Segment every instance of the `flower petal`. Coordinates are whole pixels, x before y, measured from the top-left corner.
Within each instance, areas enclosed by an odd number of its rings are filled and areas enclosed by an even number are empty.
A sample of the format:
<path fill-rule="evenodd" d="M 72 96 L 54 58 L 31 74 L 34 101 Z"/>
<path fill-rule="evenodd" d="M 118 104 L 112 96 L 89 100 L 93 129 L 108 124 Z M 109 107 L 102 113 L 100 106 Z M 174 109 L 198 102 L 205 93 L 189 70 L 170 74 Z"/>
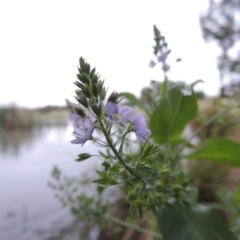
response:
<path fill-rule="evenodd" d="M 77 126 L 79 122 L 80 118 L 77 114 L 73 113 L 70 113 L 69 118 L 71 119 L 69 120 L 73 122 L 73 126 L 76 127 L 77 127 Z"/>
<path fill-rule="evenodd" d="M 133 109 L 128 107 L 120 106 L 122 107 L 119 107 L 118 111 L 120 118 L 120 122 L 125 122 L 130 121 L 131 117 L 133 113 Z"/>
<path fill-rule="evenodd" d="M 86 118 L 85 122 L 83 123 L 85 124 L 83 124 L 86 129 L 93 129 L 94 128 L 93 123 L 90 118 Z"/>
<path fill-rule="evenodd" d="M 166 60 L 167 56 L 167 54 L 163 53 L 161 54 L 157 57 L 159 62 L 164 62 Z"/>
<path fill-rule="evenodd" d="M 148 137 L 150 136 L 151 132 L 149 129 L 145 128 L 143 129 L 142 129 L 138 131 L 135 132 L 137 137 L 139 141 L 144 142 L 145 142 Z"/>
<path fill-rule="evenodd" d="M 137 137 L 139 141 L 144 142 L 145 142 L 148 137 L 149 137 L 151 133 L 150 129 L 147 128 L 147 124 L 146 120 L 141 113 L 137 113 L 133 119 L 134 130 Z"/>
<path fill-rule="evenodd" d="M 77 138 L 73 140 L 72 139 L 71 143 L 76 144 L 82 144 L 86 142 L 85 140 L 84 142 L 84 139 Z"/>
<path fill-rule="evenodd" d="M 118 109 L 117 105 L 111 102 L 107 102 L 106 107 L 108 115 L 111 116 L 114 114 L 117 114 L 118 113 Z"/>
<path fill-rule="evenodd" d="M 138 113 L 138 115 L 137 113 L 133 119 L 133 123 L 136 130 L 139 129 L 144 128 L 142 127 L 146 127 L 147 124 L 145 119 L 141 113 Z"/>

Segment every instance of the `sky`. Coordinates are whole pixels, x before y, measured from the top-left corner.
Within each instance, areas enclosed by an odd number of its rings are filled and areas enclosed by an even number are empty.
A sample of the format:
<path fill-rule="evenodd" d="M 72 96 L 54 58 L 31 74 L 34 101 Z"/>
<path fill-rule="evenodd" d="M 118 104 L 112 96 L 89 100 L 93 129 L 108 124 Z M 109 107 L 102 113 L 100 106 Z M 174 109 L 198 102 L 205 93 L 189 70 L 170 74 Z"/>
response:
<path fill-rule="evenodd" d="M 76 79 L 78 60 L 80 56 L 84 57 L 101 75 L 110 91 L 122 92 L 126 91 L 131 92 L 139 96 L 141 89 L 149 84 L 151 79 L 163 81 L 160 65 L 154 68 L 149 68 L 149 61 L 154 59 L 152 48 L 154 44 L 153 37 L 153 23 L 157 26 L 165 37 L 169 47 L 172 51 L 168 59 L 168 64 L 172 66 L 167 76 L 172 80 L 190 83 L 201 78 L 205 83 L 200 83 L 195 89 L 204 91 L 207 95 L 212 96 L 218 94 L 219 88 L 219 74 L 216 67 L 216 59 L 220 51 L 214 43 L 206 43 L 202 37 L 199 21 L 200 12 L 208 7 L 208 0 L 147 0 L 120 0 L 90 0 L 86 1 L 80 0 L 15 0 L 1 1 L 0 6 L 0 101 L 0 105 L 7 104 L 13 104 L 26 107 L 37 107 L 47 105 L 65 105 L 65 99 L 73 99 L 75 88 L 73 83 Z M 176 58 L 181 58 L 183 62 L 176 62 Z"/>

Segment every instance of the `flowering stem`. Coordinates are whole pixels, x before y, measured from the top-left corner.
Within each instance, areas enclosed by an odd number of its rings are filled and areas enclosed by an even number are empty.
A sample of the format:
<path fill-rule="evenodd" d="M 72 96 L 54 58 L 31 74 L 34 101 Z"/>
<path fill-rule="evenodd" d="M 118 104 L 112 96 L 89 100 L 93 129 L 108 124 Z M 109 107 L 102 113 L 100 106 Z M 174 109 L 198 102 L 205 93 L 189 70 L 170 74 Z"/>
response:
<path fill-rule="evenodd" d="M 162 94 L 163 98 L 164 98 L 167 92 L 167 79 L 168 81 L 165 70 L 164 73 L 164 80 L 162 90 Z"/>
<path fill-rule="evenodd" d="M 171 148 L 170 142 L 167 140 L 166 144 L 166 148 L 169 158 L 169 159 L 171 163 L 172 166 L 172 162 L 174 158 L 173 154 L 174 155 Z"/>
<path fill-rule="evenodd" d="M 124 161 L 114 146 L 111 140 L 108 136 L 107 132 L 102 122 L 102 121 L 101 117 L 98 117 L 98 120 L 101 128 L 106 139 L 109 146 L 112 150 L 115 155 L 121 163 L 125 168 L 126 169 L 133 175 L 138 179 L 143 182 L 149 184 L 149 183 L 144 180 L 141 176 L 128 166 Z"/>

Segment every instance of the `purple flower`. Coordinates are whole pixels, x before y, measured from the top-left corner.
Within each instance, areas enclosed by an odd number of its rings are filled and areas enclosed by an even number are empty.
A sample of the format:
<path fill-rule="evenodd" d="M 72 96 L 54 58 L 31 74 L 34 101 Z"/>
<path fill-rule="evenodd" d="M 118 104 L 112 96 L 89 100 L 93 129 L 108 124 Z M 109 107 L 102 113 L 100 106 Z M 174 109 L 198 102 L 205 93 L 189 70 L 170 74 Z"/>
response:
<path fill-rule="evenodd" d="M 137 113 L 133 119 L 134 130 L 137 137 L 139 141 L 144 142 L 145 142 L 146 139 L 150 136 L 151 132 L 147 127 L 147 123 L 146 120 L 141 113 Z"/>
<path fill-rule="evenodd" d="M 131 108 L 122 106 L 118 107 L 115 103 L 111 102 L 107 102 L 106 106 L 108 117 L 111 123 L 123 125 L 121 124 L 128 121 L 130 121 L 133 111 Z"/>
<path fill-rule="evenodd" d="M 152 59 L 149 64 L 149 65 L 152 69 L 156 64 Z"/>
<path fill-rule="evenodd" d="M 164 72 L 166 72 L 170 70 L 170 65 L 168 65 L 168 64 L 164 62 L 162 68 Z"/>
<path fill-rule="evenodd" d="M 159 62 L 164 62 L 166 59 L 168 55 L 165 53 L 161 53 L 157 58 Z"/>
<path fill-rule="evenodd" d="M 71 143 L 76 144 L 82 144 L 82 145 L 88 140 L 91 138 L 94 127 L 93 123 L 90 118 L 86 118 L 83 124 L 76 127 L 73 134 L 75 135 L 76 139 L 72 140 Z"/>

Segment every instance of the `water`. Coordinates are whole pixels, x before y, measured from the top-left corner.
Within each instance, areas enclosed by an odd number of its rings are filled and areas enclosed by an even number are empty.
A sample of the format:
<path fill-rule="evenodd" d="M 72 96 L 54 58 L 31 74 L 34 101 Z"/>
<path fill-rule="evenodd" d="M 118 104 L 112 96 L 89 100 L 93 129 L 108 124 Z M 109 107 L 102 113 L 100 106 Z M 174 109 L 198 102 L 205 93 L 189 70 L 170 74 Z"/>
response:
<path fill-rule="evenodd" d="M 48 183 L 51 178 L 51 171 L 54 166 L 58 166 L 62 171 L 64 175 L 70 176 L 82 174 L 87 172 L 93 173 L 99 164 L 97 159 L 91 159 L 81 163 L 74 161 L 77 155 L 84 152 L 97 152 L 96 148 L 88 141 L 84 146 L 70 144 L 70 140 L 73 139 L 72 134 L 72 128 L 69 124 L 67 127 L 54 127 L 37 129 L 27 132 L 18 132 L 6 133 L 0 132 L 0 228 L 0 240 L 16 239 L 17 240 L 48 239 L 62 229 L 71 223 L 72 218 L 67 209 L 63 209 L 59 201 L 53 197 L 53 191 L 48 187 Z"/>

